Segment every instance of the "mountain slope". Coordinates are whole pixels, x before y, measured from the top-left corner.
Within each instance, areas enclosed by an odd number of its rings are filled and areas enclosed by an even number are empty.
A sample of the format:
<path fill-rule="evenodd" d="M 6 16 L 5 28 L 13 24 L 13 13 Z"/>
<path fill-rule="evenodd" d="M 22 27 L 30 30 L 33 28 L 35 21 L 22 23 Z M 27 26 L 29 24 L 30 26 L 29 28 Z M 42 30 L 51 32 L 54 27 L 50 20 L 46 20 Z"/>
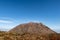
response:
<path fill-rule="evenodd" d="M 10 30 L 9 32 L 12 32 L 22 34 L 26 33 L 35 34 L 46 34 L 57 33 L 55 32 L 46 26 L 41 23 L 37 23 L 31 22 L 29 23 L 21 24 Z"/>

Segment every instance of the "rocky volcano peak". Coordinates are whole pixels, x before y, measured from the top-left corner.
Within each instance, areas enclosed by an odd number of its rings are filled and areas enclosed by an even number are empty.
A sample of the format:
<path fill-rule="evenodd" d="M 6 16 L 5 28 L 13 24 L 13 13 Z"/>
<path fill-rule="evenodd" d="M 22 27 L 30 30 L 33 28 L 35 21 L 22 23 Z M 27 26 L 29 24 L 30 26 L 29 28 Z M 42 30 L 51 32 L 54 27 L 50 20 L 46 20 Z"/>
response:
<path fill-rule="evenodd" d="M 41 23 L 29 22 L 30 23 L 21 24 L 10 30 L 9 32 L 13 32 L 21 34 L 25 33 L 36 34 L 46 34 L 57 33 L 55 32 L 43 24 Z"/>

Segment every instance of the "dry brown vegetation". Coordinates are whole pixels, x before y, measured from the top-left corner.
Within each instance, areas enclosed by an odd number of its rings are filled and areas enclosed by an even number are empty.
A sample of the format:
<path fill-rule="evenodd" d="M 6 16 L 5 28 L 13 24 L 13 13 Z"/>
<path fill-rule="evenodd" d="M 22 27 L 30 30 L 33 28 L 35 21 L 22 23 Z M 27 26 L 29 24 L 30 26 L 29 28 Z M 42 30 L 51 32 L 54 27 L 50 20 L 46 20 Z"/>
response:
<path fill-rule="evenodd" d="M 60 34 L 55 34 L 43 35 L 33 34 L 25 33 L 21 35 L 17 33 L 11 33 L 5 32 L 1 32 L 0 35 L 0 40 L 60 40 Z"/>

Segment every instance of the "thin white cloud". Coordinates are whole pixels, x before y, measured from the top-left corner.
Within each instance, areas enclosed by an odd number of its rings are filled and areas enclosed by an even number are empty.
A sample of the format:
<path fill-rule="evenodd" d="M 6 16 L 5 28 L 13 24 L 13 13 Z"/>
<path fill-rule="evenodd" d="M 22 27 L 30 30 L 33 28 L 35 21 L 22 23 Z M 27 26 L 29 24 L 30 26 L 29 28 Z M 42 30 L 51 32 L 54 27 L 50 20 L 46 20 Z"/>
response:
<path fill-rule="evenodd" d="M 14 23 L 12 21 L 4 20 L 0 20 L 0 23 Z"/>
<path fill-rule="evenodd" d="M 12 20 L 14 20 L 14 18 L 6 17 L 0 17 L 0 19 Z"/>

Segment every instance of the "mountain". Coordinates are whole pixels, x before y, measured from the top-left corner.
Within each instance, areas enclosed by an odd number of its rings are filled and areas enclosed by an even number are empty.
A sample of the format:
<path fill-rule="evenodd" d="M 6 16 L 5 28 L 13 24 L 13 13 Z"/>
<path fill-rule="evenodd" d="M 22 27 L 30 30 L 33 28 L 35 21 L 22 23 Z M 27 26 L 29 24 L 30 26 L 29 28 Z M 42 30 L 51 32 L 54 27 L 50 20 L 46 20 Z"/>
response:
<path fill-rule="evenodd" d="M 43 24 L 41 23 L 29 22 L 30 23 L 21 24 L 10 30 L 9 32 L 17 33 L 22 34 L 26 33 L 35 34 L 47 34 L 56 33 L 56 32 L 52 30 Z"/>

